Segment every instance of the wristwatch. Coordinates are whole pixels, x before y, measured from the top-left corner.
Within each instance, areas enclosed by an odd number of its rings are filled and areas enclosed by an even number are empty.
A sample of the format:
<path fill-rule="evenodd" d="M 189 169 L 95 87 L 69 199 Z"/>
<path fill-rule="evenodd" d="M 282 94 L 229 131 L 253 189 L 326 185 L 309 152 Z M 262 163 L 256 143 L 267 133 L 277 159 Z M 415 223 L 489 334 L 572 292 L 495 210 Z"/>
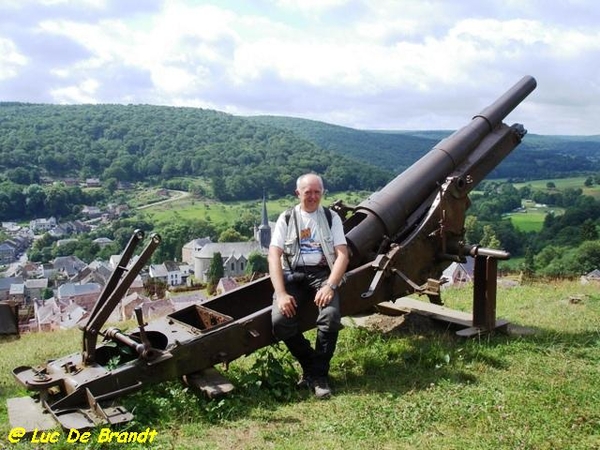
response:
<path fill-rule="evenodd" d="M 337 289 L 337 285 L 335 284 L 334 284 L 327 282 L 326 285 L 330 287 L 331 290 L 335 291 Z"/>

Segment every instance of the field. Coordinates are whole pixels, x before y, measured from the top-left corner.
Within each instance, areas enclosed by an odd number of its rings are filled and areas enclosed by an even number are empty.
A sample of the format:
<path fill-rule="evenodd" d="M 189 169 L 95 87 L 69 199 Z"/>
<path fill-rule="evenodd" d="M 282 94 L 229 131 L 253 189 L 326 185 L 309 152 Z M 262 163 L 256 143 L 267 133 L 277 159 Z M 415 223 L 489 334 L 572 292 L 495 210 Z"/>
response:
<path fill-rule="evenodd" d="M 177 191 L 169 191 L 168 197 L 162 196 L 151 190 L 145 190 L 132 200 L 132 205 L 138 208 L 140 215 L 153 222 L 167 222 L 174 218 L 191 219 L 204 219 L 216 224 L 229 224 L 246 213 L 250 213 L 255 217 L 260 217 L 262 206 L 262 200 L 223 203 L 205 199 L 199 199 L 186 195 L 182 195 Z M 563 208 L 541 205 L 537 205 L 530 201 L 523 201 L 523 211 L 506 214 L 517 228 L 525 232 L 541 230 L 546 214 L 551 211 L 558 216 L 564 212 Z M 600 186 L 596 185 L 589 187 L 584 186 L 585 177 L 574 177 L 572 178 L 539 180 L 513 184 L 517 189 L 529 184 L 534 190 L 546 191 L 570 189 L 582 189 L 584 195 L 590 195 L 600 200 Z M 342 200 L 349 205 L 357 205 L 368 197 L 370 193 L 365 191 L 355 192 L 330 193 L 324 197 L 323 202 L 326 206 L 336 200 Z M 284 198 L 266 201 L 270 220 L 274 221 L 278 214 L 297 201 L 292 194 Z M 550 182 L 554 183 L 555 187 L 550 189 L 546 186 Z"/>
<path fill-rule="evenodd" d="M 204 219 L 216 224 L 223 223 L 231 224 L 245 213 L 250 213 L 259 218 L 262 210 L 262 200 L 239 202 L 217 202 L 209 200 L 201 200 L 186 196 L 172 195 L 168 201 L 162 201 L 151 204 L 139 209 L 139 214 L 154 222 L 163 222 L 173 220 L 174 216 L 184 219 Z M 296 198 L 290 195 L 284 198 L 267 201 L 267 209 L 270 220 L 274 221 L 280 213 L 297 202 Z M 339 198 L 348 204 L 357 204 L 368 196 L 367 192 L 352 193 L 344 192 L 327 195 L 323 198 L 323 204 L 328 205 Z"/>
<path fill-rule="evenodd" d="M 584 195 L 588 195 L 597 199 L 600 198 L 600 186 L 595 184 L 587 188 L 584 184 L 586 177 L 570 177 L 572 178 L 553 179 L 549 179 L 530 181 L 523 183 L 514 183 L 514 186 L 518 189 L 529 184 L 534 190 L 539 190 L 548 191 L 547 184 L 553 182 L 555 186 L 554 190 L 575 189 L 582 189 Z"/>
<path fill-rule="evenodd" d="M 262 201 L 234 202 L 222 202 L 204 201 L 187 197 L 182 199 L 178 199 L 149 206 L 139 211 L 140 215 L 150 221 L 158 223 L 170 221 L 174 218 L 179 218 L 187 220 L 194 219 L 204 219 L 216 224 L 231 224 L 245 213 L 249 213 L 259 218 L 262 210 Z M 558 215 L 563 213 L 563 209 L 539 205 L 525 201 L 523 211 L 506 214 L 505 218 L 509 216 L 515 227 L 523 231 L 537 231 L 541 230 L 546 214 L 552 212 Z M 267 201 L 267 209 L 270 220 L 274 221 L 279 213 L 295 203 L 295 199 L 290 196 L 285 198 Z M 349 205 L 355 205 L 368 197 L 368 193 L 337 193 L 322 202 L 325 206 L 336 200 L 340 199 Z"/>
<path fill-rule="evenodd" d="M 262 206 L 262 200 L 239 202 L 217 202 L 209 200 L 196 199 L 190 196 L 177 194 L 177 191 L 170 191 L 169 197 L 162 197 L 152 192 L 145 191 L 144 196 L 136 199 L 133 203 L 138 205 L 139 214 L 151 221 L 162 222 L 171 220 L 175 217 L 186 219 L 205 219 L 216 224 L 231 223 L 245 213 L 250 213 L 256 217 L 260 217 Z M 522 211 L 509 213 L 504 216 L 510 218 L 515 227 L 525 232 L 541 230 L 546 215 L 550 212 L 559 215 L 565 212 L 563 208 L 544 205 L 537 205 L 533 202 L 524 200 Z M 529 184 L 534 190 L 548 191 L 570 189 L 582 189 L 584 195 L 590 195 L 600 200 L 600 186 L 596 185 L 589 187 L 584 186 L 585 177 L 575 177 L 571 178 L 533 181 L 525 183 L 514 183 L 517 189 Z M 368 197 L 370 193 L 365 191 L 351 192 L 332 193 L 325 196 L 323 200 L 324 205 L 328 205 L 337 200 L 342 200 L 349 205 L 357 205 Z M 297 201 L 292 194 L 284 198 L 266 201 L 270 220 L 275 220 L 278 214 Z M 546 186 L 550 182 L 554 183 L 555 187 L 550 189 Z"/>
<path fill-rule="evenodd" d="M 507 214 L 505 216 L 510 218 L 515 228 L 525 232 L 534 231 L 541 231 L 546 215 L 552 213 L 556 215 L 560 215 L 564 213 L 564 209 L 557 207 L 550 207 L 546 205 L 537 205 L 533 202 L 529 201 L 523 201 L 523 210 Z"/>
<path fill-rule="evenodd" d="M 497 333 L 467 340 L 456 336 L 452 328 L 412 314 L 387 321 L 387 327 L 345 327 L 332 366 L 333 399 L 320 401 L 292 387 L 295 377 L 288 354 L 277 348 L 264 349 L 232 363 L 227 375 L 237 387 L 231 397 L 210 401 L 190 394 L 176 381 L 150 387 L 123 399 L 123 404 L 135 413 L 136 420 L 128 426 L 113 431 L 157 430 L 156 440 L 151 444 L 98 444 L 99 430 L 93 432 L 90 445 L 66 443 L 66 432 L 60 432 L 58 443 L 39 446 L 27 441 L 15 445 L 8 442 L 9 431 L 5 399 L 25 393 L 12 379 L 9 371 L 20 365 L 32 365 L 79 350 L 80 334 L 76 330 L 24 335 L 19 340 L 0 342 L 0 448 L 17 449 L 43 448 L 56 449 L 100 448 L 205 449 L 453 449 L 564 449 L 581 450 L 600 449 L 600 295 L 597 285 L 547 281 L 518 286 L 499 284 L 497 316 L 510 320 L 512 333 Z M 469 287 L 444 290 L 447 307 L 469 311 L 472 293 Z"/>

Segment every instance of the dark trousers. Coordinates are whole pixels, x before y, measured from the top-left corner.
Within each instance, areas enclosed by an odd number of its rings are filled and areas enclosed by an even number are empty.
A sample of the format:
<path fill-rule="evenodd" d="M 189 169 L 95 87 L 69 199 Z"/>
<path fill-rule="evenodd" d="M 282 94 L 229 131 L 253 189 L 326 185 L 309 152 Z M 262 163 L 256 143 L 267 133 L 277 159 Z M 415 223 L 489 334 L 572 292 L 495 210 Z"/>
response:
<path fill-rule="evenodd" d="M 335 352 L 339 330 L 341 329 L 341 320 L 339 296 L 335 291 L 333 300 L 327 306 L 318 308 L 318 313 L 316 321 L 317 333 L 314 349 L 299 329 L 298 316 L 303 309 L 310 307 L 310 303 L 314 303 L 316 292 L 327 280 L 329 273 L 328 269 L 309 269 L 304 272 L 305 276 L 302 280 L 286 281 L 286 291 L 295 298 L 297 303 L 297 312 L 296 316 L 289 318 L 282 315 L 277 307 L 275 297 L 273 304 L 272 313 L 273 333 L 276 338 L 283 341 L 291 353 L 299 362 L 306 377 L 321 377 L 329 375 L 330 362 Z"/>

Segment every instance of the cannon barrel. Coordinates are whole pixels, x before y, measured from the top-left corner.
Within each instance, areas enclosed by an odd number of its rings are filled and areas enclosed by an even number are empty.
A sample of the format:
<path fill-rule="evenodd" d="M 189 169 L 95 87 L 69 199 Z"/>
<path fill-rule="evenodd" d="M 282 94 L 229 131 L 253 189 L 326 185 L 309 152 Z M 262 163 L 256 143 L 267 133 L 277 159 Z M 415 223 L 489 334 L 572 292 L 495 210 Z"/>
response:
<path fill-rule="evenodd" d="M 484 138 L 500 125 L 505 117 L 534 90 L 537 84 L 533 77 L 525 76 L 502 96 L 474 117 L 470 123 L 441 141 L 424 156 L 399 175 L 379 191 L 373 194 L 355 208 L 353 216 L 345 223 L 346 237 L 352 253 L 351 265 L 356 266 L 372 255 L 380 244 L 382 236 L 392 237 L 405 225 L 408 217 L 427 201 L 446 178 L 477 148 Z"/>

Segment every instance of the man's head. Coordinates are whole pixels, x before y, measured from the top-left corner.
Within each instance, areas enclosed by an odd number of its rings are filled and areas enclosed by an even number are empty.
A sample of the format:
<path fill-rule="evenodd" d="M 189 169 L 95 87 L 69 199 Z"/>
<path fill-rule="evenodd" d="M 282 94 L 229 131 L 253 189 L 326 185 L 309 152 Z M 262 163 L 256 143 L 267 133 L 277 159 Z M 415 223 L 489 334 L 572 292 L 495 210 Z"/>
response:
<path fill-rule="evenodd" d="M 320 204 L 324 189 L 322 178 L 315 174 L 309 173 L 301 176 L 297 179 L 296 188 L 296 194 L 300 201 L 300 205 L 303 210 L 307 212 L 315 212 Z"/>

